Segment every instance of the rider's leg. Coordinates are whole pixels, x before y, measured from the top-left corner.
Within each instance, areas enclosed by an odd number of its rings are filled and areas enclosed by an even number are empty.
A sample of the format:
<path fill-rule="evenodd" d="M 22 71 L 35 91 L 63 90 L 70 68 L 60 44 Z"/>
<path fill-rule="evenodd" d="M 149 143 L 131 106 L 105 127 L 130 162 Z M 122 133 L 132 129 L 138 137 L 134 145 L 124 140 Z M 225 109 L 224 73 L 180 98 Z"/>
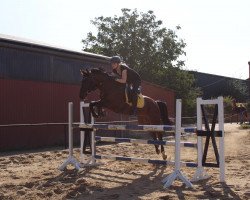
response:
<path fill-rule="evenodd" d="M 127 86 L 126 91 L 127 89 L 128 102 L 131 103 L 132 103 L 132 96 L 133 98 L 132 90 L 131 86 L 127 85 L 126 88 Z"/>
<path fill-rule="evenodd" d="M 138 97 L 137 92 L 132 91 L 132 115 L 137 115 L 137 103 Z"/>
<path fill-rule="evenodd" d="M 138 84 L 134 84 L 132 88 L 132 92 L 131 90 L 132 96 L 132 115 L 135 115 L 136 117 L 137 113 L 137 105 L 138 97 L 139 89 L 140 85 Z"/>

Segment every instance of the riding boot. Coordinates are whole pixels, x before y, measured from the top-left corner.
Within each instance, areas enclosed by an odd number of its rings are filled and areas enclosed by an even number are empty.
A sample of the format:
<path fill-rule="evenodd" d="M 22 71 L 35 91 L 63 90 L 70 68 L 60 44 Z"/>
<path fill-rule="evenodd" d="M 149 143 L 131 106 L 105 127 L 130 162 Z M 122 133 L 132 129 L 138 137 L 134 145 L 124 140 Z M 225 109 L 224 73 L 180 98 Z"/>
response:
<path fill-rule="evenodd" d="M 137 99 L 138 101 L 137 93 L 135 93 L 134 95 L 133 93 L 132 100 L 132 110 L 131 115 L 136 116 L 137 116 Z"/>

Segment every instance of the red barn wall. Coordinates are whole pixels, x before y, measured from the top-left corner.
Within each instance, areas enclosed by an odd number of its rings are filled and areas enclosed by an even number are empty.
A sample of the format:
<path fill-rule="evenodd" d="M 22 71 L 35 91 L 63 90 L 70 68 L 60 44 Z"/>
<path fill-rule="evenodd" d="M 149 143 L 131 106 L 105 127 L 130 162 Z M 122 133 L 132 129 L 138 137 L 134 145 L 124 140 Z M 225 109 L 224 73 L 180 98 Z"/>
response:
<path fill-rule="evenodd" d="M 0 104 L 0 119 L 1 125 L 12 124 L 26 124 L 47 123 L 68 123 L 68 102 L 74 102 L 74 121 L 79 121 L 79 93 L 80 85 L 72 85 L 51 83 L 30 81 L 16 80 L 0 79 L 0 89 L 1 93 Z M 57 145 L 64 145 L 68 138 L 67 131 L 68 131 L 67 124 L 63 125 L 24 126 L 0 127 L 0 150 L 7 150 L 36 148 L 41 147 Z M 146 82 L 142 82 L 143 94 L 144 94 L 158 100 L 167 101 L 170 116 L 174 117 L 174 107 L 175 103 L 174 92 Z M 117 121 L 127 119 L 125 116 L 108 111 L 108 116 L 103 121 L 115 120 Z M 98 100 L 98 93 L 94 93 L 88 96 L 88 100 Z M 79 141 L 79 134 L 75 134 L 76 141 Z"/>
<path fill-rule="evenodd" d="M 0 120 L 1 124 L 23 124 L 46 123 L 67 123 L 67 105 L 69 101 L 73 101 L 75 105 L 79 105 L 79 100 L 78 96 L 79 90 L 79 86 L 74 85 L 70 85 L 29 81 L 0 79 L 0 89 L 1 93 L 0 104 Z M 34 148 L 55 145 L 60 145 L 64 144 L 65 138 L 65 133 L 67 133 L 67 125 L 50 125 L 48 126 L 27 126 L 5 127 L 0 127 L 0 150 L 28 148 Z M 75 106 L 75 118 L 77 121 L 77 110 L 77 106 Z"/>

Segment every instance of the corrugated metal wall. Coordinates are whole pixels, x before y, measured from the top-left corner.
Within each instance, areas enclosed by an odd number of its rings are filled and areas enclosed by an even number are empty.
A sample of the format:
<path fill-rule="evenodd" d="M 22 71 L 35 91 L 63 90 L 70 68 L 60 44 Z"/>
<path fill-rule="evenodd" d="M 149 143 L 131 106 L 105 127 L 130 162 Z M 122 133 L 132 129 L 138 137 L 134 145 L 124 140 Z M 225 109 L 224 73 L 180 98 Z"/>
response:
<path fill-rule="evenodd" d="M 70 100 L 74 103 L 74 117 L 75 121 L 79 121 L 79 94 L 81 77 L 79 71 L 82 67 L 100 67 L 109 68 L 108 61 L 101 57 L 82 54 L 64 51 L 62 52 L 52 48 L 46 48 L 22 43 L 18 42 L 6 41 L 0 38 L 0 125 L 7 124 L 55 123 L 60 123 L 67 122 L 67 105 Z M 56 145 L 64 145 L 65 139 L 67 140 L 67 127 L 64 125 L 51 125 L 47 126 L 0 127 L 0 151 L 4 150 L 23 149 L 42 147 Z M 170 113 L 173 117 L 174 109 L 174 92 L 166 90 L 148 83 L 143 82 L 143 93 L 155 99 L 168 100 L 168 105 Z M 109 112 L 110 116 L 102 120 L 114 120 L 125 119 L 120 115 Z M 98 100 L 97 92 L 90 95 L 89 99 L 94 100 Z M 80 134 L 75 134 L 76 142 Z"/>
<path fill-rule="evenodd" d="M 16 80 L 6 80 L 2 79 L 0 82 L 1 99 L 0 110 L 1 110 L 0 119 L 1 124 L 18 124 L 41 123 L 58 123 L 67 122 L 67 104 L 70 100 L 76 104 L 74 105 L 79 105 L 79 97 L 78 99 L 79 86 L 75 85 L 65 85 L 61 84 Z M 12 149 L 29 148 L 53 145 L 60 145 L 64 144 L 65 128 L 62 124 L 58 126 L 42 126 L 12 127 L 0 128 L 0 144 L 1 150 L 6 149 Z M 75 119 L 80 119 L 77 115 L 77 107 L 75 107 Z"/>

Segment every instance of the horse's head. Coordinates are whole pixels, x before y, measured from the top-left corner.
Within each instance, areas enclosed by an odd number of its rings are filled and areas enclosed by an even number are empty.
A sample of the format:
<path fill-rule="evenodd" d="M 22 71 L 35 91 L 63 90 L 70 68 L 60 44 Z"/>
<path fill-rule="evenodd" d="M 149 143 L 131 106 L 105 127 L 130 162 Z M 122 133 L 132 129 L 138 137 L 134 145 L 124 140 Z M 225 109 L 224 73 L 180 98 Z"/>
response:
<path fill-rule="evenodd" d="M 82 76 L 82 80 L 80 92 L 80 99 L 85 99 L 88 93 L 97 89 L 101 89 L 101 87 L 106 80 L 107 80 L 108 74 L 106 73 L 101 69 L 98 69 L 94 68 L 89 71 L 90 70 L 80 70 Z"/>
<path fill-rule="evenodd" d="M 80 99 L 85 99 L 88 93 L 95 90 L 96 88 L 96 86 L 91 74 L 91 71 L 87 70 L 80 70 L 82 77 L 81 87 L 80 92 L 80 96 L 79 94 Z"/>

